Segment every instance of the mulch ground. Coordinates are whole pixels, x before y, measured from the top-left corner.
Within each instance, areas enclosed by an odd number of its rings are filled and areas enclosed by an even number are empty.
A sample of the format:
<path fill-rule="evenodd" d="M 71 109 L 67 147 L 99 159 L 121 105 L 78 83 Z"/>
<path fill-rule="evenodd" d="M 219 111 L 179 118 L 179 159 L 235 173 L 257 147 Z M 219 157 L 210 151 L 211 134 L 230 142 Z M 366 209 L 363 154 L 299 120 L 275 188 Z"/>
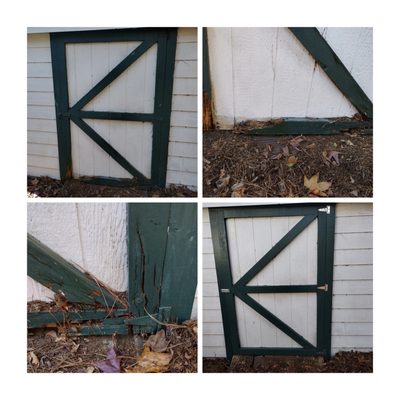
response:
<path fill-rule="evenodd" d="M 139 363 L 140 358 L 143 353 L 144 345 L 149 336 L 148 334 L 116 336 L 89 336 L 85 337 L 79 336 L 71 337 L 53 330 L 36 329 L 28 332 L 27 349 L 27 371 L 31 373 L 92 373 L 101 372 L 96 363 L 107 359 L 109 351 L 113 348 L 120 363 L 120 372 L 133 372 Z M 163 372 L 170 372 L 191 373 L 197 371 L 197 325 L 195 321 L 188 321 L 180 326 L 173 325 L 165 328 L 168 345 L 162 354 L 173 355 L 171 359 Z"/>
<path fill-rule="evenodd" d="M 372 135 L 364 135 L 359 132 L 345 133 L 338 135 L 288 136 L 256 136 L 228 131 L 211 131 L 203 133 L 203 196 L 208 197 L 306 197 L 310 196 L 349 197 L 373 197 L 373 144 Z M 313 178 L 330 188 L 319 191 L 311 191 L 304 184 L 306 179 Z"/>
<path fill-rule="evenodd" d="M 135 188 L 134 186 L 126 187 L 122 187 L 99 185 L 91 184 L 73 179 L 62 182 L 59 180 L 46 177 L 34 177 L 28 176 L 27 189 L 27 195 L 29 198 L 46 197 L 196 197 L 197 193 L 184 186 L 178 186 L 172 185 L 168 188 L 153 190 L 146 190 Z"/>
<path fill-rule="evenodd" d="M 291 373 L 306 372 L 329 373 L 327 372 L 342 373 L 361 373 L 359 372 L 369 373 L 373 372 L 373 352 L 362 352 L 351 351 L 347 352 L 339 352 L 330 360 L 325 362 L 322 357 L 289 357 L 259 356 L 255 357 L 247 356 L 238 357 L 234 356 L 230 365 L 225 358 L 203 358 L 203 372 L 208 373 L 227 373 L 238 372 L 249 373 L 272 372 L 287 372 Z"/>

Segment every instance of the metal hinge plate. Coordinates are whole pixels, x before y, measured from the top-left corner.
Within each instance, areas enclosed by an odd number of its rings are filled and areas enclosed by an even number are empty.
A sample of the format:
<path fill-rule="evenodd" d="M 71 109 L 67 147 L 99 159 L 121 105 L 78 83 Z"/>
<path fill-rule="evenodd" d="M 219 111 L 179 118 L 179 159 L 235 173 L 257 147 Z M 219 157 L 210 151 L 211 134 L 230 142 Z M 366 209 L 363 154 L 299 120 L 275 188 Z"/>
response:
<path fill-rule="evenodd" d="M 327 212 L 325 213 L 330 214 L 330 206 L 326 206 L 328 207 L 318 209 L 319 212 Z"/>
<path fill-rule="evenodd" d="M 220 289 L 221 293 L 230 293 L 230 289 Z"/>
<path fill-rule="evenodd" d="M 329 287 L 328 284 L 324 284 L 324 285 L 316 287 L 318 288 L 316 289 L 321 290 L 327 292 Z"/>

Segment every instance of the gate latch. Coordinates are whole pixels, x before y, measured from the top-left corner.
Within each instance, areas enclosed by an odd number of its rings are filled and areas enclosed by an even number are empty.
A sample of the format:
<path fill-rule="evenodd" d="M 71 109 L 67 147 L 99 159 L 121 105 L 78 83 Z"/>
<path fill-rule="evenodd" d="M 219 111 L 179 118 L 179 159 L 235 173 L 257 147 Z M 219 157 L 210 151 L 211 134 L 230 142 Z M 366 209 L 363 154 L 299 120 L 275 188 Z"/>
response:
<path fill-rule="evenodd" d="M 330 214 L 330 206 L 328 205 L 327 207 L 318 209 L 319 212 L 327 212 L 325 213 Z"/>
<path fill-rule="evenodd" d="M 316 289 L 321 290 L 327 292 L 328 290 L 328 284 L 324 284 L 324 285 L 316 287 L 318 288 Z"/>
<path fill-rule="evenodd" d="M 230 289 L 220 289 L 221 293 L 230 293 Z"/>

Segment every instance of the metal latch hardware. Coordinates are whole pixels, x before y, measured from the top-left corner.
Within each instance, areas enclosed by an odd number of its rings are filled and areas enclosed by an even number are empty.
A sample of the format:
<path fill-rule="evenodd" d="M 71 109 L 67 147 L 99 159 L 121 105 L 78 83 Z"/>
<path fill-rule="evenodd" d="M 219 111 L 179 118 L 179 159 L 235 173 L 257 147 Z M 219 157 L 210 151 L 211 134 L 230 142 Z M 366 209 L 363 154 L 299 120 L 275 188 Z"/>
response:
<path fill-rule="evenodd" d="M 319 212 L 327 212 L 325 213 L 330 214 L 330 206 L 326 206 L 328 207 L 318 209 Z"/>
<path fill-rule="evenodd" d="M 317 288 L 318 290 L 322 290 L 326 292 L 328 291 L 328 284 L 323 284 L 325 285 L 319 286 Z"/>
<path fill-rule="evenodd" d="M 230 289 L 220 289 L 221 293 L 230 293 Z"/>

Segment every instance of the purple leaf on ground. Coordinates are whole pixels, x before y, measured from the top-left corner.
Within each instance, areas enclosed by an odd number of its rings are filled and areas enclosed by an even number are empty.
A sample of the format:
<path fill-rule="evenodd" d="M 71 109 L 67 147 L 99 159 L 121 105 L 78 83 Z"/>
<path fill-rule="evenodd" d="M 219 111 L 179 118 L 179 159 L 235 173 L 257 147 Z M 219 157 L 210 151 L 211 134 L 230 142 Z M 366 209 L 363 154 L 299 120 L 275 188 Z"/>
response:
<path fill-rule="evenodd" d="M 118 373 L 121 371 L 120 368 L 120 360 L 118 359 L 114 349 L 112 348 L 108 351 L 107 355 L 107 359 L 103 361 L 98 361 L 94 363 L 95 366 L 103 372 L 108 373 Z"/>
<path fill-rule="evenodd" d="M 330 151 L 329 156 L 328 155 L 329 160 L 333 160 L 332 159 L 337 163 L 335 164 L 340 165 L 339 158 L 339 152 L 335 151 Z"/>

